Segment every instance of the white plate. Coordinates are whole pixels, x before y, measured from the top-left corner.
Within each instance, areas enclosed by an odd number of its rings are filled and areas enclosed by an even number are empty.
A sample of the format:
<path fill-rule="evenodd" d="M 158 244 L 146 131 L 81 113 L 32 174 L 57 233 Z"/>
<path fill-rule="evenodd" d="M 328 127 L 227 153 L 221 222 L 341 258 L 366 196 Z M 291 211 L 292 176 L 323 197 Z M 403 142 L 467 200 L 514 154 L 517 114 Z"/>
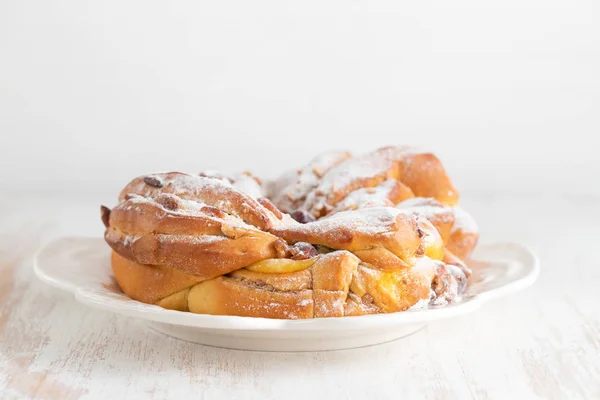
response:
<path fill-rule="evenodd" d="M 109 260 L 110 251 L 103 238 L 66 237 L 50 243 L 37 254 L 34 267 L 36 275 L 43 281 L 73 294 L 76 300 L 91 307 L 145 320 L 152 329 L 177 338 L 207 345 L 248 350 L 275 351 L 315 351 L 345 349 L 377 344 L 397 339 L 417 331 L 430 322 L 471 312 L 489 300 L 506 295 L 531 285 L 537 278 L 539 271 L 538 261 L 533 253 L 521 245 L 509 243 L 479 245 L 468 264 L 474 270 L 466 294 L 462 300 L 452 305 L 433 309 L 413 310 L 397 313 L 350 317 L 303 320 L 282 320 L 244 317 L 203 315 L 169 310 L 132 300 L 121 292 L 113 278 Z"/>

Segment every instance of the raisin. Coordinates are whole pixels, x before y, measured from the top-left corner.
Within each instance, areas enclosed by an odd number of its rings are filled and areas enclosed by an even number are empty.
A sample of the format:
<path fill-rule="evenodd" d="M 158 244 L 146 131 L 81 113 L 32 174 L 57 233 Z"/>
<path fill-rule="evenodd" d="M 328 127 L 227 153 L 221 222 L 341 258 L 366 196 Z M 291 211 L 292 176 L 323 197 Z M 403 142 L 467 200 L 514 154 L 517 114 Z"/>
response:
<path fill-rule="evenodd" d="M 159 178 L 151 176 L 145 176 L 143 180 L 147 185 L 158 188 L 162 188 L 163 187 L 163 183 L 162 182 Z"/>
<path fill-rule="evenodd" d="M 162 194 L 156 198 L 156 202 L 163 206 L 165 209 L 173 211 L 178 210 L 181 206 L 179 199 L 175 196 L 174 195 Z"/>
<path fill-rule="evenodd" d="M 290 214 L 292 218 L 298 222 L 303 224 L 313 222 L 316 220 L 314 216 L 305 210 L 298 210 Z"/>

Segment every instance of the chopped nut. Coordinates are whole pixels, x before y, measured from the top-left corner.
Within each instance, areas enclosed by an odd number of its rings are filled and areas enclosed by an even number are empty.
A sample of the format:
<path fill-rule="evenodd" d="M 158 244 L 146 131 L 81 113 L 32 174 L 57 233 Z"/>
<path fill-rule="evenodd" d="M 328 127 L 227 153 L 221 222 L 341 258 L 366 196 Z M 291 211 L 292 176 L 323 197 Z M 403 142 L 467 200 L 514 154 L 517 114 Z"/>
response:
<path fill-rule="evenodd" d="M 296 260 L 301 260 L 311 258 L 316 256 L 319 254 L 315 247 L 309 243 L 303 242 L 298 242 L 293 245 L 289 250 L 291 255 L 291 259 Z"/>
<path fill-rule="evenodd" d="M 274 247 L 276 251 L 278 259 L 279 258 L 286 258 L 289 254 L 289 248 L 287 243 L 282 239 L 278 238 L 279 239 L 274 242 Z"/>

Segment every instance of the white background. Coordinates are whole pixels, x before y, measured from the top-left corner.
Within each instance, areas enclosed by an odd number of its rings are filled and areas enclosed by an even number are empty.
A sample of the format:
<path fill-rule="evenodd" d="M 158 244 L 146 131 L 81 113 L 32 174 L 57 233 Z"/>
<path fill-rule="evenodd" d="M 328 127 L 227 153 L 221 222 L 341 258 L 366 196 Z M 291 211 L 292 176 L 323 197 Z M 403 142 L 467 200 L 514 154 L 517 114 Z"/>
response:
<path fill-rule="evenodd" d="M 392 143 L 426 146 L 440 155 L 463 193 L 600 193 L 597 135 L 600 131 L 600 2 L 592 0 L 416 1 L 170 1 L 0 0 L 0 180 L 5 191 L 72 190 L 113 194 L 131 178 L 147 172 L 176 169 L 194 172 L 210 167 L 229 172 L 247 168 L 269 177 L 302 163 L 320 151 L 336 148 L 364 151 Z"/>

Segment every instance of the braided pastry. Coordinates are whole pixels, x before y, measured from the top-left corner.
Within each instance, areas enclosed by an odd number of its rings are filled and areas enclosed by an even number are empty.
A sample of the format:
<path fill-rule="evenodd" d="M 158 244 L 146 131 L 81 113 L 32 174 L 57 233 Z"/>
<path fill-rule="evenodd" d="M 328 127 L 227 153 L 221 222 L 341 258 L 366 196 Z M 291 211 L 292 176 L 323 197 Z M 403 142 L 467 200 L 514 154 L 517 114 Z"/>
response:
<path fill-rule="evenodd" d="M 112 209 L 101 207 L 106 241 L 112 249 L 111 263 L 116 281 L 125 294 L 136 300 L 170 309 L 196 313 L 290 319 L 349 316 L 402 311 L 426 304 L 444 304 L 453 300 L 464 289 L 470 272 L 463 262 L 478 241 L 473 222 L 455 205 L 458 195 L 436 158 L 427 153 L 415 153 L 404 148 L 385 148 L 358 159 L 340 151 L 318 157 L 307 166 L 275 181 L 264 184 L 249 173 L 228 177 L 212 171 L 194 175 L 175 172 L 148 175 L 134 179 L 119 194 L 119 203 Z M 357 179 L 345 171 L 354 165 L 361 165 Z M 366 160 L 375 160 L 377 165 L 366 174 Z"/>

